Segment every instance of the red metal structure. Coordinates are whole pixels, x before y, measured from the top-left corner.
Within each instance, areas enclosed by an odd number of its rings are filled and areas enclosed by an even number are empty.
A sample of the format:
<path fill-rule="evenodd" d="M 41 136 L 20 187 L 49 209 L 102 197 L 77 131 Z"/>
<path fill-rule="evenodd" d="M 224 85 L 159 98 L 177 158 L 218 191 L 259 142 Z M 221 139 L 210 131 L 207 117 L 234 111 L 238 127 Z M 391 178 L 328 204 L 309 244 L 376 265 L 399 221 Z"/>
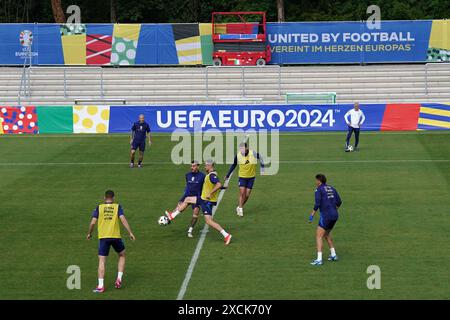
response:
<path fill-rule="evenodd" d="M 213 63 L 215 66 L 240 65 L 253 65 L 262 66 L 271 61 L 271 54 L 270 47 L 267 43 L 267 35 L 266 16 L 265 12 L 212 12 L 212 39 L 214 48 L 213 51 Z"/>

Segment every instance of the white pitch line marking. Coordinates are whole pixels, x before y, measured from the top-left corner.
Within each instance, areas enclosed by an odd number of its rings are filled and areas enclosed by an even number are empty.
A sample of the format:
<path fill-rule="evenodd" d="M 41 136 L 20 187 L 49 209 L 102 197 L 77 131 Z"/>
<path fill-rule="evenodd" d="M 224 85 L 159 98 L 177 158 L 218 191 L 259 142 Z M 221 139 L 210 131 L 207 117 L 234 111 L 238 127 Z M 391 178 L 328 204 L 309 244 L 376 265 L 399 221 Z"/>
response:
<path fill-rule="evenodd" d="M 177 300 L 181 300 L 183 299 L 187 289 L 195 267 L 201 251 L 209 228 L 209 226 L 205 223 L 204 227 L 201 232 L 201 235 L 198 241 L 196 248 L 192 257 L 186 273 L 185 277 L 178 293 Z M 214 216 L 221 201 L 225 192 L 228 189 L 222 189 L 219 194 L 216 206 L 215 205 L 212 212 L 212 216 Z M 225 180 L 224 185 L 228 184 Z M 229 181 L 232 175 L 232 173 L 228 180 Z"/>

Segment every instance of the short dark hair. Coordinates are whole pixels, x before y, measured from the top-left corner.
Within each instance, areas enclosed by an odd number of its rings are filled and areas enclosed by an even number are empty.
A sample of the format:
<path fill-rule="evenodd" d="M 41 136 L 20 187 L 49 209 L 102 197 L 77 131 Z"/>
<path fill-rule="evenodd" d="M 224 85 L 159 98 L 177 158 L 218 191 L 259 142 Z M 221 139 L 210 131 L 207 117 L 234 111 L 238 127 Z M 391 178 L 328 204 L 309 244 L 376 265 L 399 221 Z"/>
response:
<path fill-rule="evenodd" d="M 243 147 L 248 148 L 248 144 L 245 142 L 241 142 L 239 146 L 239 147 Z"/>
<path fill-rule="evenodd" d="M 325 175 L 320 173 L 318 174 L 314 177 L 322 183 L 325 184 L 327 181 L 327 179 Z"/>
<path fill-rule="evenodd" d="M 107 190 L 105 193 L 105 198 L 114 198 L 114 191 L 110 190 Z"/>

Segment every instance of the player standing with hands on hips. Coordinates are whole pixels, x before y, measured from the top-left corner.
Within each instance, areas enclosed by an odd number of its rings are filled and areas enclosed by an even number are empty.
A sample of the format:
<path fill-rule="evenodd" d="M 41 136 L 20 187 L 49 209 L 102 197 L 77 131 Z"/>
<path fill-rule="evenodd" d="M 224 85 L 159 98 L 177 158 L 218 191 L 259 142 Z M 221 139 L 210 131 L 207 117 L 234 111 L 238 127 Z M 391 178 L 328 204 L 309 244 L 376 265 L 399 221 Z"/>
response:
<path fill-rule="evenodd" d="M 327 241 L 330 249 L 330 255 L 327 261 L 337 261 L 338 259 L 334 246 L 333 240 L 331 236 L 331 232 L 338 219 L 338 213 L 337 209 L 341 206 L 342 201 L 338 193 L 335 188 L 326 184 L 327 180 L 325 175 L 321 174 L 318 174 L 314 177 L 316 178 L 315 203 L 313 210 L 309 217 L 309 222 L 312 222 L 315 214 L 320 208 L 320 218 L 316 233 L 317 259 L 310 263 L 312 264 L 310 265 L 319 266 L 323 264 L 322 259 L 323 237 Z"/>
<path fill-rule="evenodd" d="M 130 142 L 131 146 L 130 163 L 130 168 L 134 168 L 134 163 L 136 150 L 139 149 L 139 154 L 138 167 L 142 169 L 142 163 L 144 156 L 146 139 L 148 135 L 148 142 L 150 146 L 152 144 L 149 123 L 145 122 L 145 118 L 143 114 L 139 114 L 139 121 L 134 123 L 131 129 L 131 138 Z"/>
<path fill-rule="evenodd" d="M 346 152 L 353 151 L 349 147 L 351 137 L 353 132 L 355 133 L 355 151 L 357 151 L 358 146 L 359 142 L 360 126 L 364 123 L 365 119 L 364 113 L 360 110 L 359 103 L 355 101 L 354 108 L 348 111 L 344 116 L 344 118 L 348 126 L 348 131 L 346 141 L 346 145 L 345 150 Z"/>

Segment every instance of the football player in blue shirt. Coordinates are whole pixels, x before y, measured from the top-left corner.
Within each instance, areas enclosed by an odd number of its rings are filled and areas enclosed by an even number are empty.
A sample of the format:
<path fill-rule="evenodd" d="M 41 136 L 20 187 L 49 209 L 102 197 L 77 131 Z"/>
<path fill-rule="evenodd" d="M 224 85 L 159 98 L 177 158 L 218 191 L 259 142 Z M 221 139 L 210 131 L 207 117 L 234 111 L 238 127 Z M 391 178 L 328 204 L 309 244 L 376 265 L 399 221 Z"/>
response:
<path fill-rule="evenodd" d="M 149 123 L 145 122 L 145 118 L 143 114 L 139 114 L 139 121 L 134 123 L 131 129 L 131 138 L 130 142 L 131 146 L 130 163 L 130 168 L 133 168 L 134 166 L 135 153 L 138 148 L 139 150 L 139 154 L 138 167 L 142 169 L 142 163 L 144 156 L 145 147 L 146 141 L 147 136 L 148 138 L 148 142 L 150 146 L 152 144 Z"/>
<path fill-rule="evenodd" d="M 166 211 L 166 214 L 169 220 L 169 222 L 175 218 L 179 214 L 185 210 L 190 204 L 193 211 L 192 219 L 188 231 L 188 237 L 191 238 L 193 237 L 193 229 L 198 219 L 199 213 L 199 202 L 205 177 L 204 173 L 199 171 L 199 162 L 194 159 L 191 163 L 191 171 L 185 174 L 185 178 L 186 184 L 183 196 L 180 199 L 176 208 L 171 212 Z"/>
<path fill-rule="evenodd" d="M 317 266 L 322 265 L 322 256 L 323 239 L 324 237 L 329 246 L 331 254 L 328 258 L 328 261 L 337 261 L 338 259 L 331 234 L 333 228 L 338 219 L 338 213 L 337 209 L 341 206 L 342 202 L 338 193 L 334 187 L 326 184 L 326 176 L 322 174 L 317 174 L 315 178 L 316 178 L 315 203 L 314 208 L 309 217 L 309 222 L 311 223 L 317 211 L 320 210 L 320 218 L 316 233 L 317 257 L 311 264 Z"/>

